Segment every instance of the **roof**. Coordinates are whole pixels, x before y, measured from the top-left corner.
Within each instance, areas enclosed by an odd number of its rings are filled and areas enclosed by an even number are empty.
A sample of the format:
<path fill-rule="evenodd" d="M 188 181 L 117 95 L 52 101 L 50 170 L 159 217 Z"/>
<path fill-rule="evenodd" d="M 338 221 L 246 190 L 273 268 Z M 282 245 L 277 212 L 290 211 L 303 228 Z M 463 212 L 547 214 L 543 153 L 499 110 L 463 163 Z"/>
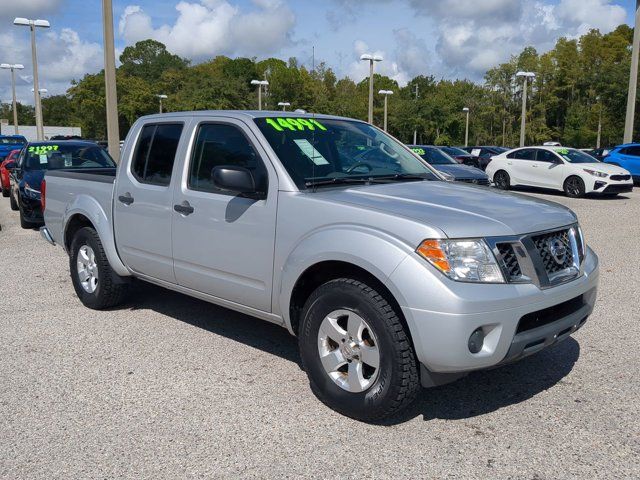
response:
<path fill-rule="evenodd" d="M 40 141 L 28 142 L 28 146 L 55 145 L 59 145 L 84 146 L 99 146 L 95 142 L 91 141 L 83 140 L 61 140 L 57 141 Z"/>
<path fill-rule="evenodd" d="M 196 117 L 207 116 L 221 116 L 239 119 L 254 119 L 259 118 L 282 117 L 307 118 L 345 120 L 364 122 L 360 120 L 350 118 L 331 115 L 311 113 L 300 113 L 293 111 L 269 110 L 203 110 L 199 111 L 193 111 L 171 112 L 159 114 L 154 114 L 140 117 L 145 120 L 152 119 L 160 119 L 186 117 L 192 116 Z"/>

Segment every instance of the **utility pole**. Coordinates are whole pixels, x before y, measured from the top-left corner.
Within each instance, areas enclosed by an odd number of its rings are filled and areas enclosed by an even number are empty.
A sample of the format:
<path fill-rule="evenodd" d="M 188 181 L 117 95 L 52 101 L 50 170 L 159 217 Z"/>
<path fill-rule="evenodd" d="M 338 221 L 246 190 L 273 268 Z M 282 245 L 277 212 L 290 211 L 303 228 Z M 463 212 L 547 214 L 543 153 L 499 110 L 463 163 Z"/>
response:
<path fill-rule="evenodd" d="M 5 69 L 10 69 L 11 73 L 12 89 L 12 106 L 13 112 L 14 130 L 16 135 L 20 134 L 19 133 L 18 121 L 17 106 L 15 85 L 15 69 L 21 70 L 25 67 L 21 64 L 8 64 L 4 63 L 0 65 L 0 68 Z"/>
<path fill-rule="evenodd" d="M 599 110 L 599 118 L 597 131 L 596 148 L 599 149 L 601 144 L 601 140 L 602 120 L 602 103 L 599 97 L 598 96 Z"/>
<path fill-rule="evenodd" d="M 531 72 L 527 72 L 519 71 L 516 75 L 516 77 L 523 77 L 524 81 L 523 81 L 522 104 L 521 122 L 520 143 L 520 147 L 524 147 L 525 143 L 526 119 L 527 90 L 528 80 L 530 77 L 531 79 L 535 78 L 535 73 Z"/>
<path fill-rule="evenodd" d="M 417 83 L 415 86 L 415 96 L 416 104 L 419 96 L 419 87 Z M 416 145 L 417 143 L 417 125 L 415 129 L 414 128 L 413 144 Z"/>
<path fill-rule="evenodd" d="M 112 0 L 102 0 L 103 12 L 104 55 L 105 65 L 104 64 L 105 75 L 106 110 L 108 150 L 112 158 L 118 163 L 120 159 L 120 145 L 117 98 L 115 58 Z"/>
<path fill-rule="evenodd" d="M 627 104 L 623 143 L 632 143 L 634 126 L 637 84 L 638 78 L 638 65 L 640 46 L 640 0 L 636 0 L 636 4 L 635 23 L 633 41 L 631 63 L 629 82 Z"/>
<path fill-rule="evenodd" d="M 462 111 L 466 113 L 466 119 L 465 138 L 465 147 L 469 146 L 468 145 L 469 131 L 469 118 L 470 110 L 468 107 L 464 107 Z"/>
<path fill-rule="evenodd" d="M 382 61 L 384 59 L 380 56 L 371 54 L 364 54 L 359 58 L 363 61 L 369 61 L 370 66 L 369 81 L 368 111 L 368 123 L 373 124 L 373 98 L 374 76 L 374 63 Z"/>

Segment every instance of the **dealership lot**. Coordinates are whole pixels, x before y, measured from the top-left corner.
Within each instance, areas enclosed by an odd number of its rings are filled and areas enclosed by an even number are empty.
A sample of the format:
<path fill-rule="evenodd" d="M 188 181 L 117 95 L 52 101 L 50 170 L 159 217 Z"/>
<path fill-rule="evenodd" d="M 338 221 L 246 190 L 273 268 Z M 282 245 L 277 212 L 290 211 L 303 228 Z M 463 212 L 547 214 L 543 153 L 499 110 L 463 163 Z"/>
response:
<path fill-rule="evenodd" d="M 22 230 L 7 201 L 0 202 L 0 285 L 0 478 L 112 478 L 255 477 L 314 478 L 343 477 L 398 478 L 639 478 L 640 424 L 637 413 L 640 402 L 640 305 L 637 298 L 640 291 L 640 189 L 616 199 L 568 199 L 560 195 L 531 194 L 563 203 L 577 211 L 589 245 L 601 256 L 600 298 L 590 321 L 573 338 L 514 365 L 472 374 L 454 384 L 422 392 L 419 402 L 405 415 L 385 425 L 368 425 L 345 418 L 321 404 L 309 390 L 304 372 L 300 369 L 296 341 L 282 328 L 150 285 L 139 285 L 129 303 L 113 311 L 99 312 L 83 308 L 72 290 L 65 253 L 41 240 L 36 231 Z"/>

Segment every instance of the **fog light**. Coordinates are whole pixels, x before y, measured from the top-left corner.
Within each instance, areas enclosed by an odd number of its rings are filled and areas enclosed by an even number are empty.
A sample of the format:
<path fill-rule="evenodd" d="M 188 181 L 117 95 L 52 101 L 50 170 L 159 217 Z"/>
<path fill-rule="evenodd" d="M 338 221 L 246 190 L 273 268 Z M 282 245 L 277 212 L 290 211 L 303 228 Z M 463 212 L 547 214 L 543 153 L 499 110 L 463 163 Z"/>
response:
<path fill-rule="evenodd" d="M 478 328 L 470 335 L 468 343 L 468 348 L 471 353 L 475 354 L 481 351 L 484 343 L 485 336 L 482 328 Z"/>
<path fill-rule="evenodd" d="M 594 189 L 597 190 L 605 186 L 606 184 L 606 182 L 598 181 L 596 181 L 594 185 Z"/>

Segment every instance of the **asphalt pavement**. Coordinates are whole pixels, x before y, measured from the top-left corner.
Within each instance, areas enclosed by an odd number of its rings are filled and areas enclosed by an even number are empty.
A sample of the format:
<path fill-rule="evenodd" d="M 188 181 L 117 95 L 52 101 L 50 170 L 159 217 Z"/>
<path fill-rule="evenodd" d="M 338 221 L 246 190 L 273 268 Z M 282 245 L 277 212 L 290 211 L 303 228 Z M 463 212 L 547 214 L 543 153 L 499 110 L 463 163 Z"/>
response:
<path fill-rule="evenodd" d="M 601 257 L 601 281 L 597 306 L 588 323 L 569 340 L 518 363 L 493 370 L 474 373 L 456 383 L 423 392 L 412 410 L 384 425 L 370 425 L 351 420 L 328 409 L 314 397 L 299 363 L 296 340 L 280 327 L 150 285 L 140 284 L 125 306 L 102 313 L 84 308 L 73 293 L 65 252 L 44 242 L 36 231 L 22 229 L 6 198 L 0 201 L 0 479 L 99 478 L 482 478 L 543 479 L 640 478 L 640 188 L 618 199 L 567 199 L 561 195 L 533 194 L 568 205 L 578 213 L 588 243 Z"/>

